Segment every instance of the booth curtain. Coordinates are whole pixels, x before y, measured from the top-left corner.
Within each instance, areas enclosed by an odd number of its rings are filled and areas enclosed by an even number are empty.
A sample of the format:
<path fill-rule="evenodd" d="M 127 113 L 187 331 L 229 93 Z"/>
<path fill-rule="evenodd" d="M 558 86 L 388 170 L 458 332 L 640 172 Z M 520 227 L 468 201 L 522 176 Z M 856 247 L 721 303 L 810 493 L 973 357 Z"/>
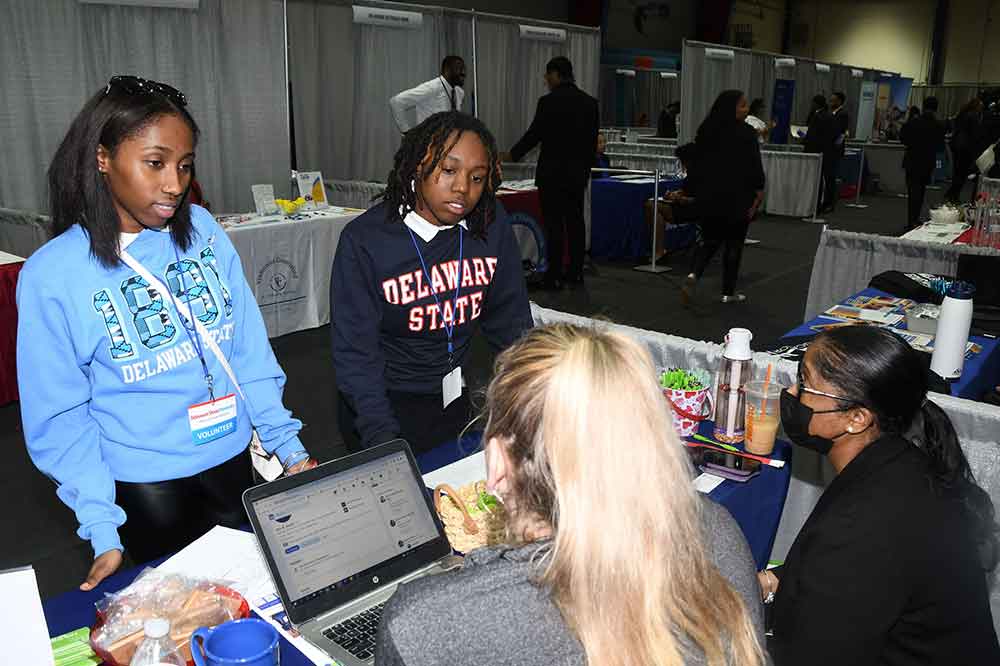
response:
<path fill-rule="evenodd" d="M 774 83 L 777 78 L 795 80 L 792 123 L 805 124 L 811 105 L 812 97 L 818 93 L 828 96 L 839 89 L 848 96 L 846 107 L 850 116 L 849 132 L 856 136 L 857 106 L 863 80 L 876 80 L 878 71 L 831 63 L 829 72 L 817 72 L 815 61 L 796 57 L 796 67 L 776 69 L 774 63 L 779 54 L 735 48 L 730 46 L 685 40 L 683 50 L 681 79 L 681 140 L 693 140 L 698 126 L 703 120 L 718 94 L 726 89 L 736 88 L 744 91 L 749 101 L 757 97 L 764 99 L 770 114 L 773 97 Z M 725 49 L 734 51 L 734 60 L 714 60 L 705 58 L 705 48 Z M 851 69 L 862 69 L 864 78 L 853 78 Z"/>
<path fill-rule="evenodd" d="M 546 62 L 556 55 L 566 55 L 573 63 L 578 85 L 589 94 L 597 96 L 600 38 L 598 31 L 566 26 L 567 42 L 555 43 L 520 39 L 518 20 L 484 15 L 476 15 L 478 87 L 473 72 L 473 20 L 471 14 L 418 6 L 364 2 L 365 6 L 383 6 L 420 12 L 424 18 L 420 30 L 353 24 L 351 6 L 314 0 L 290 0 L 289 7 L 290 79 L 294 93 L 295 139 L 298 168 L 304 170 L 321 170 L 328 179 L 385 181 L 400 139 L 387 102 L 395 94 L 438 75 L 442 59 L 449 54 L 461 55 L 466 61 L 466 95 L 463 110 L 471 114 L 477 97 L 480 117 L 496 137 L 499 150 L 509 150 L 531 123 L 538 98 L 547 92 L 543 80 Z"/>
<path fill-rule="evenodd" d="M 283 43 L 283 9 L 281 0 L 202 0 L 198 11 L 115 5 L 81 4 L 76 0 L 9 0 L 0 4 L 0 25 L 4 25 L 4 38 L 0 43 L 0 141 L 8 157 L 0 162 L 0 206 L 36 211 L 47 209 L 46 171 L 57 147 L 78 110 L 116 74 L 132 74 L 169 83 L 187 95 L 190 111 L 202 130 L 197 152 L 197 175 L 207 198 L 218 212 L 252 208 L 251 184 L 288 181 L 288 147 L 283 49 L 272 47 Z"/>

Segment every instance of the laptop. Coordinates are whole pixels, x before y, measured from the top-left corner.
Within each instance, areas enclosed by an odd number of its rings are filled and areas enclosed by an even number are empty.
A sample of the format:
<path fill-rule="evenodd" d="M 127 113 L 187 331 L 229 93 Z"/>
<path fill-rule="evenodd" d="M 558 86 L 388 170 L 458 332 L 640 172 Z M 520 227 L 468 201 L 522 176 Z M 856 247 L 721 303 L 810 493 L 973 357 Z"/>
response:
<path fill-rule="evenodd" d="M 308 641 L 346 666 L 374 664 L 375 636 L 382 608 L 401 583 L 455 568 L 461 564 L 451 548 L 407 443 L 399 439 L 320 465 L 311 470 L 248 489 L 243 496 L 243 502 L 275 586 L 291 624 Z"/>

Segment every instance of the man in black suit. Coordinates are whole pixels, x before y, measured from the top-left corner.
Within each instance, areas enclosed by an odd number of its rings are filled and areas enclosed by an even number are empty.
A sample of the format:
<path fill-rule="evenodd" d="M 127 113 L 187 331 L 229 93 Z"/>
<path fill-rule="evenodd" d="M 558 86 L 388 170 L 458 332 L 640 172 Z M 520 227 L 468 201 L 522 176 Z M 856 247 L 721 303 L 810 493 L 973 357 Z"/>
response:
<path fill-rule="evenodd" d="M 535 115 L 530 127 L 508 154 L 516 162 L 541 142 L 541 150 L 536 170 L 536 184 L 539 188 L 541 208 L 548 237 L 548 269 L 545 280 L 545 287 L 559 289 L 563 278 L 563 251 L 566 235 L 569 241 L 569 268 L 565 278 L 572 283 L 581 283 L 585 248 L 584 196 L 590 177 L 590 170 L 595 162 L 599 117 L 597 100 L 579 89 L 574 82 L 572 66 L 568 59 L 560 56 L 549 61 L 546 67 L 545 80 L 550 92 L 539 99 Z"/>
<path fill-rule="evenodd" d="M 927 186 L 930 181 L 935 168 L 938 153 L 945 148 L 945 127 L 937 118 L 938 100 L 933 96 L 925 99 L 922 114 L 907 122 L 900 132 L 900 138 L 905 147 L 903 164 L 906 174 L 908 197 L 907 230 L 915 228 L 920 225 L 920 216 Z"/>
<path fill-rule="evenodd" d="M 804 143 L 804 152 L 809 153 L 818 153 L 822 155 L 822 179 L 818 198 L 817 207 L 821 212 L 832 210 L 833 206 L 832 199 L 834 193 L 836 174 L 835 168 L 837 148 L 835 144 L 836 134 L 836 124 L 834 118 L 828 110 L 826 98 L 820 94 L 813 96 L 812 107 L 807 122 L 808 128 Z"/>
<path fill-rule="evenodd" d="M 680 109 L 680 102 L 674 101 L 661 111 L 657 125 L 657 138 L 677 138 L 677 119 Z"/>
<path fill-rule="evenodd" d="M 839 164 L 844 155 L 847 137 L 849 130 L 849 115 L 844 106 L 846 102 L 846 95 L 842 92 L 834 92 L 831 97 L 830 112 L 833 121 L 834 131 L 834 145 L 831 153 L 830 168 L 824 172 L 826 199 L 824 213 L 833 211 L 837 200 L 836 179 L 839 172 Z"/>

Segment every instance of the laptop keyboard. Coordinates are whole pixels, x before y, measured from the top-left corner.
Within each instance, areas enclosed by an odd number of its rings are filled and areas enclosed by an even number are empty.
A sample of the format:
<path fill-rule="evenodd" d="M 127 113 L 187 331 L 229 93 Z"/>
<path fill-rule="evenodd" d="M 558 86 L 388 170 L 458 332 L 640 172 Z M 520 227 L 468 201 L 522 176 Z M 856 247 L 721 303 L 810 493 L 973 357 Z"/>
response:
<path fill-rule="evenodd" d="M 323 635 L 359 659 L 368 660 L 374 658 L 375 644 L 375 637 L 385 601 L 322 631 Z"/>

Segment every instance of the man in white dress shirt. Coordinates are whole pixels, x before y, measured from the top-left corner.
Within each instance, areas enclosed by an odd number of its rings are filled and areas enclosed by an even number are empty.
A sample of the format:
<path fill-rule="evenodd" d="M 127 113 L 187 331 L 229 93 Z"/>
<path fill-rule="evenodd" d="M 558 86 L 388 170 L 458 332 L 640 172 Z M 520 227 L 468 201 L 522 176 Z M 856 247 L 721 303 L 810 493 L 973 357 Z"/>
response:
<path fill-rule="evenodd" d="M 465 93 L 462 87 L 465 81 L 465 62 L 460 56 L 449 55 L 442 62 L 440 75 L 413 88 L 400 92 L 389 100 L 394 119 L 400 131 L 404 133 L 435 113 L 454 110 L 461 110 Z"/>

